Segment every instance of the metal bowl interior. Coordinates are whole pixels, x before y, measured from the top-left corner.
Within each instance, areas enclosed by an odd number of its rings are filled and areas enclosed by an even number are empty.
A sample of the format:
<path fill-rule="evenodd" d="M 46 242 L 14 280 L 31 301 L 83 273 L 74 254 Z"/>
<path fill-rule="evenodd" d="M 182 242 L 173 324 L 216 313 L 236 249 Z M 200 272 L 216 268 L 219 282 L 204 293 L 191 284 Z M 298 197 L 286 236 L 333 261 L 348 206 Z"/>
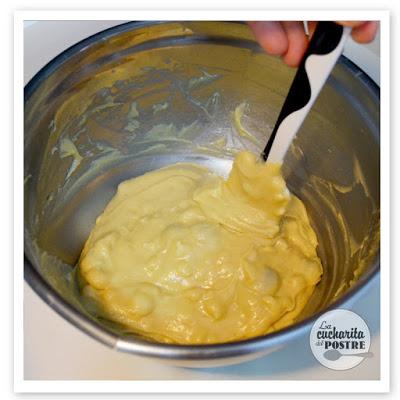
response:
<path fill-rule="evenodd" d="M 236 362 L 263 354 L 287 343 L 303 332 L 320 313 L 332 307 L 344 306 L 365 290 L 379 269 L 379 200 L 380 196 L 379 149 L 379 90 L 365 74 L 345 58 L 341 58 L 285 158 L 283 171 L 290 190 L 303 200 L 319 240 L 318 252 L 324 266 L 324 275 L 313 296 L 295 324 L 276 333 L 240 342 L 201 346 L 166 345 L 149 341 L 135 335 L 124 333 L 110 322 L 93 318 L 81 305 L 71 273 L 95 220 L 113 195 L 119 182 L 171 163 L 186 161 L 204 164 L 219 174 L 227 175 L 236 150 L 247 149 L 260 154 L 272 128 L 294 73 L 278 59 L 266 55 L 256 43 L 246 25 L 226 22 L 170 22 L 166 23 L 127 23 L 97 34 L 70 48 L 44 67 L 25 88 L 25 276 L 32 287 L 56 310 L 78 327 L 109 346 L 128 352 L 195 364 Z M 244 112 L 241 123 L 252 136 L 243 135 L 233 121 L 233 114 L 242 103 Z"/>

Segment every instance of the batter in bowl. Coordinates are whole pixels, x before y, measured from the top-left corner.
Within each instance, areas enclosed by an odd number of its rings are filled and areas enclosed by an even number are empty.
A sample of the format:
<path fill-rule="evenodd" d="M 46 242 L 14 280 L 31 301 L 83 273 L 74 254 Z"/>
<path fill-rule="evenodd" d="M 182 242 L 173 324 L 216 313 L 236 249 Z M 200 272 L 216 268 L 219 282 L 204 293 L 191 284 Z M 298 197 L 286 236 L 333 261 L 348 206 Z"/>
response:
<path fill-rule="evenodd" d="M 116 194 L 99 217 L 83 249 L 79 264 L 79 276 L 83 296 L 97 314 L 120 324 L 127 330 L 161 342 L 188 344 L 207 344 L 241 340 L 271 332 L 291 324 L 309 299 L 322 274 L 322 266 L 316 252 L 317 238 L 310 225 L 305 208 L 300 200 L 288 192 L 279 164 L 260 163 L 250 152 L 241 152 L 236 156 L 229 178 L 225 180 L 201 166 L 183 163 L 170 166 L 121 183 Z"/>

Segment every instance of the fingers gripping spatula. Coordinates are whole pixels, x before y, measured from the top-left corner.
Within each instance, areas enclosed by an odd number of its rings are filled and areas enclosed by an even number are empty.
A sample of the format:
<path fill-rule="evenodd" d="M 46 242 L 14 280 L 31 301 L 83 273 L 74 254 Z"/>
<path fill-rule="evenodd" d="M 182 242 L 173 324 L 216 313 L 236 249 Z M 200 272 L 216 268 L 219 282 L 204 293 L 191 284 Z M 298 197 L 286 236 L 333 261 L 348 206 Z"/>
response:
<path fill-rule="evenodd" d="M 285 155 L 291 143 L 316 99 L 343 50 L 346 41 L 351 31 L 350 28 L 341 26 L 333 22 L 327 21 L 323 21 L 318 23 L 315 31 L 311 39 L 307 50 L 301 61 L 291 86 L 268 142 L 261 156 L 265 161 L 276 162 L 282 162 Z"/>

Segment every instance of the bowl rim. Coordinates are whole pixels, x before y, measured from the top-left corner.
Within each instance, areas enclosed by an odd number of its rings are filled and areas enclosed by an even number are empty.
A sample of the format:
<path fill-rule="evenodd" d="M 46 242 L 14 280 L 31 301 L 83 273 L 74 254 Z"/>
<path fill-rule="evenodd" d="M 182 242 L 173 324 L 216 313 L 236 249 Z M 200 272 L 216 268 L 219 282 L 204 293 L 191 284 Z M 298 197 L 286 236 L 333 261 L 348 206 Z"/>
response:
<path fill-rule="evenodd" d="M 348 307 L 367 292 L 380 279 L 380 255 L 379 250 L 371 268 L 361 279 L 342 296 L 326 308 L 294 324 L 275 332 L 249 339 L 239 341 L 213 344 L 185 345 L 154 342 L 133 338 L 124 338 L 105 329 L 77 310 L 57 293 L 38 272 L 24 253 L 24 279 L 42 300 L 61 316 L 74 326 L 93 338 L 109 347 L 125 352 L 151 357 L 167 359 L 202 360 L 229 358 L 267 351 L 269 349 L 287 344 L 304 334 L 320 316 L 329 311 Z M 59 68 L 72 56 L 101 40 L 107 39 L 118 34 L 155 24 L 167 24 L 174 21 L 129 21 L 101 31 L 82 40 L 71 46 L 52 59 L 36 73 L 24 87 L 24 105 L 28 101 L 42 83 L 55 71 Z M 353 73 L 354 78 L 360 81 L 370 90 L 372 94 L 379 98 L 379 87 L 363 70 L 342 54 L 338 62 L 346 69 Z M 232 21 L 223 23 L 238 24 L 244 22 Z"/>

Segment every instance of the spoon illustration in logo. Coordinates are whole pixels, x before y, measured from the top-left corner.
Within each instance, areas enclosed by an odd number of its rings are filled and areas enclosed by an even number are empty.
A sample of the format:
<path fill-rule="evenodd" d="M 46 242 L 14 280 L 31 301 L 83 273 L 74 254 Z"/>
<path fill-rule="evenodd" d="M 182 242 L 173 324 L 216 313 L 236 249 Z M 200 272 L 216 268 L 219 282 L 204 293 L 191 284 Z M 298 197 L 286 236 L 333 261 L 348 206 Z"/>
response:
<path fill-rule="evenodd" d="M 370 358 L 374 356 L 372 352 L 367 352 L 351 354 L 344 354 L 339 351 L 340 350 L 335 349 L 331 349 L 323 353 L 324 358 L 330 361 L 335 361 L 342 357 L 347 356 L 354 356 L 366 358 Z"/>

